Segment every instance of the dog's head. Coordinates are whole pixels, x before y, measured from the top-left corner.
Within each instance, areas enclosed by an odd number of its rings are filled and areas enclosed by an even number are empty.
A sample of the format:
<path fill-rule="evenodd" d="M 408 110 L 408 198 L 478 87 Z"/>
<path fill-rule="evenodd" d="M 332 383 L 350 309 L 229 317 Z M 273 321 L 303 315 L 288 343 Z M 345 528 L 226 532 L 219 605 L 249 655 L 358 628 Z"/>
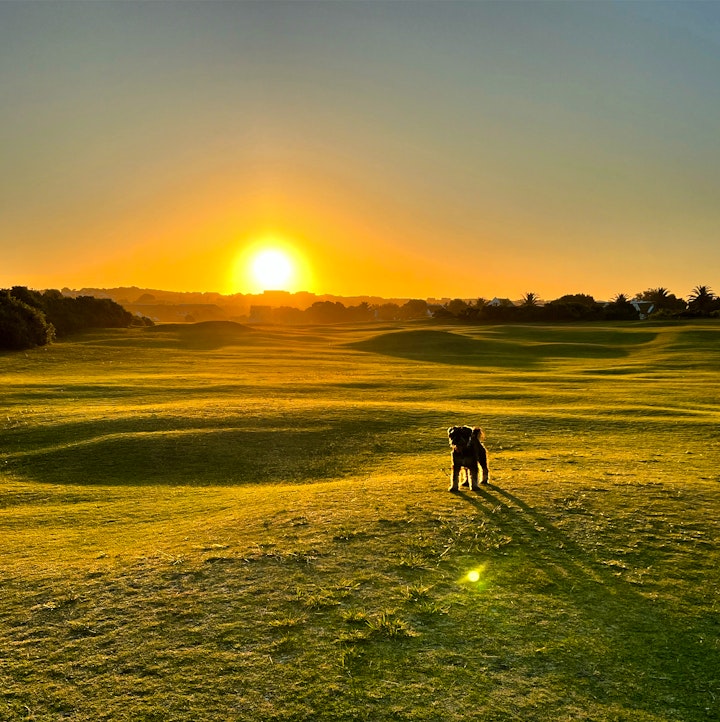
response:
<path fill-rule="evenodd" d="M 468 426 L 453 426 L 448 429 L 448 436 L 450 445 L 457 451 L 463 451 L 471 444 L 473 429 Z"/>

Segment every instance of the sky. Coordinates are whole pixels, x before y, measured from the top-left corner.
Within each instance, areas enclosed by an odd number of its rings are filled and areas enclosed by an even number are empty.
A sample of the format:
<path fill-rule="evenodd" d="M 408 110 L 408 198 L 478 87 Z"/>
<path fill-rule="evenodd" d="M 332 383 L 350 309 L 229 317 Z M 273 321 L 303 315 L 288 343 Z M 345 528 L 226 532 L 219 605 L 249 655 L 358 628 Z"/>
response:
<path fill-rule="evenodd" d="M 38 289 L 129 286 L 180 291 L 256 292 L 274 279 L 252 277 L 256 251 L 281 253 L 294 270 L 277 279 L 278 287 L 349 296 L 519 298 L 530 291 L 549 301 L 567 293 L 588 293 L 600 301 L 661 286 L 685 298 L 700 283 L 720 292 L 720 2 L 472 2 L 434 1 L 99 2 L 0 2 L 0 287 L 23 285 Z"/>

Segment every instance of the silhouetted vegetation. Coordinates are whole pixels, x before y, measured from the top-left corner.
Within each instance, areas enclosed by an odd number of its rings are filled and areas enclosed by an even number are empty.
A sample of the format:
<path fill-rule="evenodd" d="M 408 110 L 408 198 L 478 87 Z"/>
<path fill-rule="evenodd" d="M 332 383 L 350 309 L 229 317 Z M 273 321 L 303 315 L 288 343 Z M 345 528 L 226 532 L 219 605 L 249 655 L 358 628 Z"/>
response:
<path fill-rule="evenodd" d="M 43 313 L 36 308 L 20 299 L 13 296 L 9 290 L 5 289 L 0 292 L 0 348 L 8 350 L 17 350 L 41 346 L 51 342 L 55 334 L 54 326 L 48 323 Z"/>
<path fill-rule="evenodd" d="M 635 300 L 641 302 L 647 302 L 653 305 L 653 309 L 652 314 L 659 317 L 666 316 L 674 316 L 681 313 L 686 310 L 687 306 L 686 302 L 682 299 L 680 299 L 663 287 L 649 289 L 641 293 L 636 295 Z"/>
<path fill-rule="evenodd" d="M 149 319 L 135 317 L 112 299 L 83 296 L 72 298 L 64 295 L 58 290 L 35 291 L 21 286 L 0 290 L 0 349 L 21 349 L 44 345 L 51 342 L 55 336 L 61 337 L 90 328 L 123 328 L 133 325 L 153 325 Z"/>
<path fill-rule="evenodd" d="M 231 315 L 230 320 L 249 323 L 293 325 L 380 322 L 423 320 L 453 321 L 482 324 L 531 323 L 559 323 L 659 319 L 720 318 L 720 299 L 708 285 L 697 285 L 685 301 L 663 287 L 651 288 L 631 296 L 620 292 L 610 301 L 599 301 L 586 293 L 570 294 L 545 302 L 534 292 L 526 292 L 518 302 L 507 298 L 445 299 L 441 302 L 418 299 L 388 301 L 376 298 L 370 300 L 350 299 L 357 305 L 346 305 L 341 301 L 326 297 L 303 308 L 273 304 L 251 305 L 247 315 Z M 17 286 L 0 292 L 0 349 L 28 348 L 49 343 L 55 336 L 61 337 L 90 328 L 118 328 L 133 325 L 155 325 L 145 316 L 134 315 L 123 306 L 128 301 L 74 294 L 69 289 L 36 291 Z M 149 309 L 173 309 L 170 313 L 186 323 L 229 319 L 218 294 L 211 294 L 212 303 L 148 305 L 158 300 L 156 295 L 145 293 L 139 297 Z M 298 296 L 304 298 L 313 294 L 286 294 L 291 303 Z"/>
<path fill-rule="evenodd" d="M 456 319 L 461 321 L 481 323 L 572 322 L 607 321 L 628 321 L 654 318 L 658 319 L 720 317 L 720 299 L 707 285 L 695 286 L 687 302 L 662 287 L 648 289 L 631 298 L 621 292 L 608 302 L 600 302 L 585 294 L 568 294 L 543 304 L 535 293 L 529 292 L 518 302 L 513 302 L 508 299 L 495 299 L 491 301 L 481 298 L 474 302 L 455 299 L 433 309 L 433 317 L 442 320 Z"/>
<path fill-rule="evenodd" d="M 303 310 L 286 306 L 275 308 L 268 306 L 251 306 L 249 320 L 252 322 L 282 324 L 328 324 L 348 322 L 391 321 L 421 319 L 428 319 L 429 315 L 427 300 L 412 299 L 401 305 L 392 301 L 375 305 L 364 301 L 357 305 L 345 306 L 341 301 L 317 301 L 307 308 Z"/>
<path fill-rule="evenodd" d="M 471 323 L 503 323 L 629 321 L 655 318 L 720 317 L 720 300 L 708 286 L 696 286 L 687 303 L 662 287 L 648 289 L 632 297 L 620 292 L 610 301 L 598 301 L 589 294 L 568 294 L 544 303 L 535 292 L 527 292 L 517 303 L 507 298 L 489 300 L 482 298 L 472 300 L 456 298 L 432 305 L 423 300 L 414 299 L 402 304 L 391 302 L 375 304 L 362 303 L 356 306 L 345 306 L 341 301 L 317 301 L 304 310 L 287 307 L 256 306 L 251 308 L 250 322 L 292 324 L 319 324 L 376 321 L 403 321 L 419 319 L 456 320 Z"/>
<path fill-rule="evenodd" d="M 720 299 L 706 284 L 695 287 L 687 298 L 679 297 L 663 287 L 653 287 L 634 295 L 619 293 L 611 300 L 597 300 L 586 293 L 567 294 L 552 300 L 544 300 L 534 291 L 525 292 L 520 299 L 496 298 L 411 299 L 364 296 L 345 297 L 328 294 L 272 292 L 224 296 L 217 293 L 168 292 L 155 289 L 132 288 L 63 290 L 63 296 L 97 296 L 110 297 L 132 312 L 152 317 L 156 322 L 189 323 L 214 320 L 232 320 L 240 323 L 290 325 L 409 321 L 435 319 L 439 321 L 456 321 L 468 323 L 538 323 L 682 319 L 720 316 Z"/>
<path fill-rule="evenodd" d="M 708 286 L 700 285 L 694 288 L 687 305 L 687 309 L 683 315 L 694 317 L 699 317 L 715 315 L 720 315 L 720 299 Z"/>

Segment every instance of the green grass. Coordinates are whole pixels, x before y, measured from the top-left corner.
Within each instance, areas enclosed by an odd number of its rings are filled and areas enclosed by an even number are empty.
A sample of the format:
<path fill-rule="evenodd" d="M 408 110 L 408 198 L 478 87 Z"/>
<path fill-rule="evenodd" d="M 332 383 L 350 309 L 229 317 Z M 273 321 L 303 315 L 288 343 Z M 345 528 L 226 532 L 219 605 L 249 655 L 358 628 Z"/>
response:
<path fill-rule="evenodd" d="M 692 722 L 720 715 L 719 397 L 720 323 L 567 326 L 346 326 L 280 330 L 211 323 L 91 333 L 33 352 L 0 355 L 2 397 L 0 470 L 0 719 L 58 720 L 447 721 L 487 720 Z M 448 494 L 447 426 L 458 423 L 480 424 L 486 429 L 492 484 L 478 493 Z"/>

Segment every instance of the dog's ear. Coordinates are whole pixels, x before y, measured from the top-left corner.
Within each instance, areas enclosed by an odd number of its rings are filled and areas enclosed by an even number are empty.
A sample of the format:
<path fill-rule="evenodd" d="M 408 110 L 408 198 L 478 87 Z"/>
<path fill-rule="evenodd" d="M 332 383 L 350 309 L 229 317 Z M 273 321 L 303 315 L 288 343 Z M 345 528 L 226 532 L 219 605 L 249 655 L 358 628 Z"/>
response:
<path fill-rule="evenodd" d="M 485 434 L 482 428 L 480 427 L 474 427 L 472 431 L 473 437 L 474 437 L 482 442 L 485 438 Z"/>
<path fill-rule="evenodd" d="M 448 435 L 450 435 L 452 431 L 457 427 L 453 426 L 450 426 L 447 431 Z"/>

